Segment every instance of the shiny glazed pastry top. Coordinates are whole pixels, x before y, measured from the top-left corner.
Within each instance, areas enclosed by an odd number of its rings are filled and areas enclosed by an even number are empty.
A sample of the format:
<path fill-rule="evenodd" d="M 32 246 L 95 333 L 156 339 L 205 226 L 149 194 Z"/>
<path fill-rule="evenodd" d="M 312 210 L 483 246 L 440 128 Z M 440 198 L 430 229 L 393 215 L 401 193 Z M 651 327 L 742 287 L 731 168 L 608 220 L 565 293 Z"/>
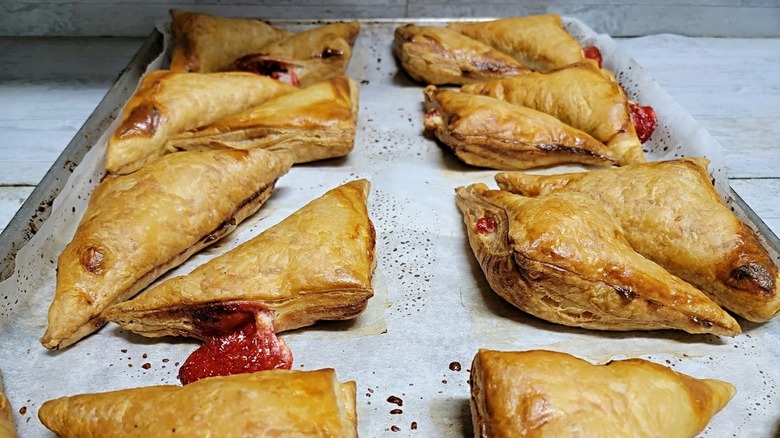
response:
<path fill-rule="evenodd" d="M 471 410 L 475 436 L 479 438 L 607 437 L 646 438 L 656 437 L 677 438 L 693 438 L 705 428 L 713 416 L 726 406 L 737 390 L 730 383 L 712 379 L 697 379 L 642 359 L 615 360 L 602 365 L 595 365 L 567 354 L 542 350 L 515 352 L 480 350 L 475 356 L 471 369 Z"/>
<path fill-rule="evenodd" d="M 643 150 L 631 118 L 630 103 L 622 87 L 590 62 L 582 62 L 544 73 L 535 72 L 520 76 L 464 86 L 462 92 L 489 96 L 546 113 L 577 129 L 584 131 L 606 145 L 616 155 L 620 158 L 620 164 L 629 164 L 645 161 Z"/>
<path fill-rule="evenodd" d="M 178 71 L 206 73 L 223 71 L 237 59 L 247 54 L 259 51 L 268 44 L 293 34 L 276 28 L 265 22 L 255 19 L 233 18 L 223 17 L 174 9 L 170 11 L 172 21 L 171 25 L 174 41 L 171 57 L 170 71 Z"/>
<path fill-rule="evenodd" d="M 634 251 L 624 236 L 621 227 L 600 204 L 579 193 L 563 193 L 530 198 L 499 190 L 489 190 L 483 183 L 457 189 L 457 204 L 463 214 L 470 245 L 491 287 L 497 294 L 525 312 L 554 323 L 599 330 L 632 330 L 679 329 L 691 333 L 707 333 L 730 336 L 740 333 L 740 328 L 736 321 L 700 291 Z"/>
<path fill-rule="evenodd" d="M 470 38 L 477 40 L 511 56 L 520 63 L 531 70 L 544 71 L 562 67 L 573 63 L 580 62 L 586 59 L 581 46 L 564 28 L 560 16 L 556 14 L 506 18 L 492 21 L 469 23 L 451 22 L 448 27 L 457 31 Z"/>
<path fill-rule="evenodd" d="M 405 71 L 415 80 L 435 85 L 450 84 L 465 84 L 514 75 L 522 74 L 529 71 L 511 57 L 485 44 L 467 37 L 451 29 L 431 26 L 418 26 L 410 24 L 396 29 L 393 48 Z"/>
<path fill-rule="evenodd" d="M 180 150 L 247 149 L 259 148 L 275 151 L 285 151 L 291 155 L 296 163 L 301 163 L 342 156 L 353 150 L 358 108 L 358 85 L 347 76 L 338 76 L 292 93 L 283 95 L 240 113 L 223 119 L 201 128 L 176 135 L 166 142 L 166 148 Z"/>
<path fill-rule="evenodd" d="M 39 418 L 44 425 L 62 438 L 98 437 L 136 437 L 140 438 L 172 436 L 237 438 L 242 437 L 357 437 L 356 390 L 355 382 L 339 383 L 332 368 L 311 371 L 297 371 L 277 370 L 223 377 L 208 378 L 183 387 L 170 385 L 127 389 L 103 393 L 74 395 L 45 402 L 38 411 Z"/>
<path fill-rule="evenodd" d="M 139 87 L 124 107 L 119 125 L 109 140 L 105 164 L 106 170 L 111 173 L 124 174 L 133 172 L 168 152 L 164 147 L 170 136 L 206 125 L 259 104 L 279 95 L 293 92 L 296 88 L 269 78 L 248 73 L 215 73 L 209 74 L 179 73 L 159 69 L 144 76 Z"/>
<path fill-rule="evenodd" d="M 111 307 L 106 313 L 108 318 L 127 329 L 146 336 L 183 335 L 204 338 L 203 326 L 214 317 L 208 308 L 224 307 L 232 303 L 250 303 L 271 312 L 275 332 L 307 326 L 319 320 L 336 320 L 353 318 L 362 312 L 373 295 L 371 280 L 375 263 L 375 232 L 369 217 L 366 204 L 370 184 L 365 180 L 357 180 L 336 188 L 308 204 L 278 224 L 232 250 L 200 266 L 188 275 L 172 278 L 141 294 L 137 298 Z"/>
<path fill-rule="evenodd" d="M 579 163 L 597 165 L 610 165 L 616 163 L 617 157 L 604 145 L 587 134 L 563 123 L 551 116 L 532 109 L 507 103 L 497 99 L 428 86 L 424 91 L 426 110 L 424 125 L 426 130 L 431 131 L 445 144 L 450 147 L 456 156 L 468 164 L 497 169 L 524 169 L 564 163 Z"/>
<path fill-rule="evenodd" d="M 721 306 L 751 321 L 764 322 L 780 313 L 780 271 L 751 228 L 740 221 L 723 202 L 713 186 L 707 170 L 708 160 L 701 158 L 684 158 L 677 160 L 639 164 L 613 169 L 578 173 L 538 176 L 521 173 L 497 174 L 496 179 L 501 188 L 526 196 L 541 196 L 553 193 L 577 193 L 587 197 L 604 207 L 621 226 L 626 239 L 635 250 L 702 290 Z"/>
<path fill-rule="evenodd" d="M 95 188 L 73 238 L 59 257 L 55 295 L 49 311 L 49 325 L 40 343 L 51 349 L 63 348 L 101 327 L 105 322 L 102 312 L 110 305 L 126 300 L 143 289 L 168 270 L 180 264 L 196 252 L 232 232 L 239 223 L 258 210 L 271 194 L 277 180 L 288 171 L 293 161 L 286 155 L 258 150 L 247 151 L 179 152 L 165 156 L 131 175 L 108 176 Z"/>

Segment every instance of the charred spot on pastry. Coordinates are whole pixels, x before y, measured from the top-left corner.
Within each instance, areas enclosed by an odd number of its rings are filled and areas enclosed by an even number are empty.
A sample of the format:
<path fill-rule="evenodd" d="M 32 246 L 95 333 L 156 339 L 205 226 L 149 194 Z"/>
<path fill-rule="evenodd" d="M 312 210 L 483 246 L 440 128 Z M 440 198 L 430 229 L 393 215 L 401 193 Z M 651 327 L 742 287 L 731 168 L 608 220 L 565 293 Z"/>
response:
<path fill-rule="evenodd" d="M 105 268 L 104 264 L 106 260 L 105 249 L 93 246 L 88 246 L 83 250 L 81 251 L 79 260 L 81 265 L 89 272 L 95 275 L 101 275 L 105 272 Z"/>
<path fill-rule="evenodd" d="M 628 300 L 633 300 L 637 298 L 638 294 L 629 288 L 624 287 L 619 285 L 612 285 L 612 287 L 623 299 Z"/>
<path fill-rule="evenodd" d="M 212 336 L 227 333 L 232 331 L 237 327 L 244 325 L 254 318 L 254 311 L 259 310 L 265 310 L 263 307 L 256 304 L 240 302 L 214 302 L 201 305 L 192 310 L 192 315 L 194 327 L 200 336 Z"/>
<path fill-rule="evenodd" d="M 737 267 L 731 271 L 730 276 L 731 279 L 738 283 L 745 281 L 747 281 L 759 287 L 765 295 L 770 296 L 774 293 L 775 283 L 773 276 L 769 273 L 765 267 L 752 262 Z"/>
<path fill-rule="evenodd" d="M 160 123 L 160 113 L 154 102 L 148 101 L 135 107 L 124 121 L 117 131 L 117 137 L 123 139 L 133 137 L 153 137 Z"/>
<path fill-rule="evenodd" d="M 692 322 L 698 325 L 708 328 L 712 327 L 715 324 L 711 321 L 703 318 L 700 318 L 696 316 L 691 316 L 690 318 Z"/>
<path fill-rule="evenodd" d="M 221 223 L 218 228 L 203 238 L 203 243 L 209 243 L 217 240 L 224 236 L 232 227 L 236 225 L 236 220 L 234 216 L 226 220 Z"/>
<path fill-rule="evenodd" d="M 324 59 L 326 59 L 334 57 L 343 56 L 344 54 L 341 50 L 330 48 L 328 47 L 321 52 L 320 57 Z"/>

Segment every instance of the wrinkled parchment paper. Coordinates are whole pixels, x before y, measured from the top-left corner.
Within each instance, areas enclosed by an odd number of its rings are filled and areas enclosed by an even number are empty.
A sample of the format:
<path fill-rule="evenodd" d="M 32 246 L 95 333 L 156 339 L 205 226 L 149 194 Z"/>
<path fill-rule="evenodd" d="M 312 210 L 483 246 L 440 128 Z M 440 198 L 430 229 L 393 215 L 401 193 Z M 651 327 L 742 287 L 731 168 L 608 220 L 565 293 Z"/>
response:
<path fill-rule="evenodd" d="M 335 368 L 341 380 L 357 380 L 360 436 L 471 436 L 467 371 L 477 348 L 510 350 L 545 349 L 563 351 L 595 362 L 641 356 L 697 377 L 723 379 L 737 385 L 738 394 L 701 435 L 711 437 L 774 436 L 780 421 L 778 394 L 780 352 L 778 320 L 761 325 L 741 322 L 745 333 L 735 339 L 690 335 L 680 332 L 595 332 L 556 325 L 525 315 L 493 294 L 470 250 L 453 194 L 456 187 L 481 181 L 493 187 L 493 172 L 465 166 L 422 132 L 423 108 L 422 87 L 400 72 L 390 50 L 395 23 L 364 23 L 347 73 L 360 83 L 360 114 L 355 149 L 347 158 L 298 166 L 280 180 L 271 199 L 231 235 L 164 276 L 183 275 L 205 261 L 260 233 L 332 187 L 359 177 L 372 181 L 369 209 L 377 231 L 377 268 L 374 281 L 375 293 L 366 312 L 355 322 L 324 323 L 282 334 L 295 356 L 294 369 Z M 195 340 L 176 338 L 147 339 L 109 325 L 62 352 L 48 352 L 38 342 L 46 327 L 46 313 L 53 295 L 57 257 L 73 234 L 92 190 L 102 175 L 103 157 L 111 127 L 78 167 L 54 205 L 51 218 L 18 255 L 16 274 L 0 286 L 0 364 L 21 436 L 50 436 L 35 416 L 42 402 L 60 396 L 158 384 L 177 384 L 178 365 L 199 345 Z M 607 36 L 597 35 L 577 20 L 567 20 L 567 29 L 586 45 L 597 45 L 633 100 L 653 106 L 659 115 L 659 128 L 646 146 L 650 160 L 684 156 L 708 156 L 719 192 L 728 200 L 728 182 L 718 144 Z M 555 167 L 555 172 L 574 171 L 578 166 Z M 391 395 L 402 400 L 402 406 L 387 401 Z M 149 69 L 157 68 L 165 61 L 162 55 Z"/>

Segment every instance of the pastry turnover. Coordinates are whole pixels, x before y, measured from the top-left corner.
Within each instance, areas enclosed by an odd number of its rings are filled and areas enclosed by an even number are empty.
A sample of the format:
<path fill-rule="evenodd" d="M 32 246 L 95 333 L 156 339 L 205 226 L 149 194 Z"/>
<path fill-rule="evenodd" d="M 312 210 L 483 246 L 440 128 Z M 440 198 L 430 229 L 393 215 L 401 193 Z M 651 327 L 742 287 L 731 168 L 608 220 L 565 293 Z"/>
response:
<path fill-rule="evenodd" d="M 205 73 L 222 71 L 242 56 L 259 51 L 268 44 L 292 34 L 275 28 L 269 24 L 255 19 L 226 18 L 200 13 L 188 12 L 174 9 L 170 11 L 172 22 L 171 26 L 174 40 L 170 70 L 175 71 L 196 72 Z"/>
<path fill-rule="evenodd" d="M 701 158 L 686 158 L 672 161 L 639 164 L 611 170 L 601 170 L 584 173 L 551 175 L 543 177 L 516 173 L 499 174 L 496 178 L 501 188 L 529 196 L 534 196 L 552 193 L 580 193 L 594 200 L 605 208 L 620 224 L 630 245 L 637 251 L 705 292 L 718 304 L 747 319 L 756 322 L 766 321 L 780 312 L 780 279 L 777 266 L 760 243 L 754 231 L 737 219 L 721 199 L 712 185 L 707 169 L 708 160 Z"/>
<path fill-rule="evenodd" d="M 737 391 L 730 383 L 712 379 L 698 379 L 672 370 L 664 366 L 641 359 L 615 360 L 602 365 L 595 365 L 564 353 L 539 350 L 520 352 L 481 350 L 475 356 L 471 369 L 471 410 L 475 438 L 514 438 L 571 437 L 692 438 L 704 429 L 714 415 L 726 406 Z"/>
<path fill-rule="evenodd" d="M 270 76 L 297 86 L 305 87 L 332 77 L 344 74 L 351 58 L 353 44 L 360 30 L 360 22 L 355 21 L 347 23 L 333 23 L 282 38 L 263 47 L 259 51 L 250 53 L 235 60 L 226 70 L 248 71 L 262 75 Z"/>
<path fill-rule="evenodd" d="M 551 116 L 532 109 L 510 104 L 494 98 L 469 94 L 428 86 L 424 91 L 426 108 L 425 129 L 433 132 L 445 144 L 450 147 L 458 158 L 471 165 L 501 169 L 522 169 L 564 163 L 579 163 L 599 165 L 610 165 L 616 163 L 616 156 L 605 146 L 587 134 L 568 126 Z"/>
<path fill-rule="evenodd" d="M 565 30 L 560 16 L 553 14 L 498 19 L 493 21 L 470 23 L 450 23 L 448 27 L 511 56 L 521 64 L 533 70 L 545 71 L 586 60 L 581 45 L 569 34 Z"/>
<path fill-rule="evenodd" d="M 354 146 L 355 128 L 358 109 L 358 88 L 354 81 L 345 76 L 338 76 L 292 93 L 272 99 L 261 105 L 202 128 L 177 135 L 168 141 L 167 148 L 180 150 L 235 149 L 261 148 L 274 151 L 283 150 L 292 155 L 296 163 L 300 163 L 343 156 L 350 152 Z"/>
<path fill-rule="evenodd" d="M 204 74 L 172 72 L 162 70 L 152 72 L 144 76 L 138 89 L 125 106 L 119 126 L 109 140 L 105 166 L 109 172 L 123 174 L 132 172 L 166 153 L 164 146 L 169 137 L 213 122 L 257 105 L 276 96 L 294 91 L 294 87 L 266 77 L 241 72 Z"/>
<path fill-rule="evenodd" d="M 624 330 L 679 329 L 692 333 L 708 333 L 730 336 L 740 333 L 740 328 L 734 319 L 698 290 L 634 251 L 623 236 L 621 228 L 600 204 L 581 194 L 564 193 L 535 198 L 528 198 L 499 190 L 489 190 L 483 183 L 457 189 L 457 204 L 463 214 L 470 245 L 491 287 L 497 294 L 525 312 L 554 323 L 599 330 Z"/>
<path fill-rule="evenodd" d="M 75 395 L 45 402 L 38 411 L 39 418 L 44 425 L 60 437 L 158 437 L 175 436 L 198 437 L 216 436 L 221 437 L 357 437 L 356 391 L 355 382 L 340 383 L 331 368 L 311 371 L 277 370 L 223 377 L 208 378 L 183 387 L 170 385 L 127 389 L 103 393 Z"/>
<path fill-rule="evenodd" d="M 168 270 L 178 265 L 195 253 L 231 232 L 242 221 L 257 210 L 271 194 L 277 179 L 286 173 L 292 164 L 291 158 L 283 154 L 253 150 L 245 151 L 181 152 L 168 155 L 130 175 L 106 177 L 94 190 L 85 213 L 72 240 L 65 248 L 58 260 L 56 294 L 49 310 L 49 325 L 40 343 L 50 349 L 64 348 L 101 327 L 105 322 L 102 312 L 110 305 L 130 298 Z"/>
<path fill-rule="evenodd" d="M 409 25 L 396 28 L 394 40 L 394 51 L 404 69 L 413 79 L 430 84 L 465 84 L 527 73 L 529 70 L 509 56 L 487 45 L 467 37 L 451 29 L 438 27 Z"/>
<path fill-rule="evenodd" d="M 632 121 L 629 102 L 622 88 L 591 63 L 580 63 L 545 73 L 535 73 L 483 83 L 467 85 L 462 88 L 463 92 L 489 96 L 518 105 L 534 109 L 551 115 L 571 126 L 587 133 L 610 148 L 620 159 L 620 164 L 630 164 L 645 161 L 642 146 Z"/>
<path fill-rule="evenodd" d="M 339 320 L 353 318 L 362 313 L 373 294 L 371 279 L 375 263 L 375 232 L 368 215 L 366 202 L 370 185 L 367 180 L 356 180 L 334 189 L 308 204 L 281 222 L 247 242 L 197 268 L 186 276 L 173 278 L 141 294 L 133 300 L 113 306 L 106 312 L 108 318 L 125 328 L 145 336 L 185 335 L 203 339 L 214 318 L 212 309 L 225 308 L 233 303 L 242 304 L 249 303 L 272 314 L 274 331 L 278 332 L 310 325 L 319 320 Z"/>
<path fill-rule="evenodd" d="M 0 373 L 0 438 L 16 438 L 17 436 L 14 424 L 12 408 L 8 400 L 3 392 L 2 376 Z"/>

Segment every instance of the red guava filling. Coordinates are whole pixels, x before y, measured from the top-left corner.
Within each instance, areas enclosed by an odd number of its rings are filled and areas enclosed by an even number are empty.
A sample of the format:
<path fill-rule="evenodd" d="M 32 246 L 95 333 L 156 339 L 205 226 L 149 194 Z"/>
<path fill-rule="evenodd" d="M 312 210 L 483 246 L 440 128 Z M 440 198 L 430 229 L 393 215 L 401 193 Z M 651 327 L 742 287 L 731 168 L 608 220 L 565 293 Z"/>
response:
<path fill-rule="evenodd" d="M 179 370 L 179 380 L 185 385 L 203 378 L 253 372 L 274 369 L 291 369 L 293 360 L 291 352 L 284 342 L 275 335 L 273 327 L 273 317 L 270 311 L 249 303 L 223 304 L 207 307 L 196 312 L 197 327 L 204 344 L 192 353 Z"/>

